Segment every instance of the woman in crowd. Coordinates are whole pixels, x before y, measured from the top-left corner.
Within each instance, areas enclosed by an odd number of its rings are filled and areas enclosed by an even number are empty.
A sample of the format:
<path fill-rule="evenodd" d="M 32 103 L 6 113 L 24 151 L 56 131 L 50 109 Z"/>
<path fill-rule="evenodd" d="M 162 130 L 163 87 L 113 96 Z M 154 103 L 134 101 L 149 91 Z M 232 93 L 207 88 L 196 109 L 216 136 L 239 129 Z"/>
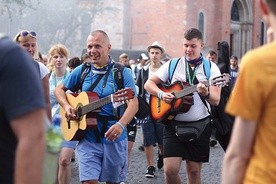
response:
<path fill-rule="evenodd" d="M 52 67 L 52 71 L 50 77 L 50 99 L 53 118 L 54 119 L 58 117 L 59 117 L 59 112 L 60 106 L 57 101 L 54 95 L 54 90 L 59 83 L 70 73 L 66 70 L 67 66 L 68 54 L 69 56 L 68 50 L 64 45 L 60 44 L 56 44 L 51 47 L 49 51 L 48 58 L 49 56 L 49 63 Z M 70 183 L 71 175 L 71 170 L 70 165 L 73 154 L 77 144 L 77 141 L 66 141 L 64 140 L 62 144 L 62 148 L 61 148 L 59 160 L 58 179 L 58 183 L 61 184 L 66 184 Z"/>
<path fill-rule="evenodd" d="M 49 77 L 48 75 L 49 71 L 45 65 L 40 62 L 37 62 L 38 58 L 39 60 L 38 52 L 37 39 L 37 35 L 35 32 L 26 30 L 24 30 L 19 32 L 18 32 L 15 37 L 14 40 L 16 42 L 24 49 L 30 54 L 34 61 L 34 64 L 37 66 L 39 74 L 41 78 L 44 92 L 44 95 L 45 101 L 47 105 L 47 114 L 50 121 L 51 121 L 51 110 L 50 106 L 49 89 Z"/>

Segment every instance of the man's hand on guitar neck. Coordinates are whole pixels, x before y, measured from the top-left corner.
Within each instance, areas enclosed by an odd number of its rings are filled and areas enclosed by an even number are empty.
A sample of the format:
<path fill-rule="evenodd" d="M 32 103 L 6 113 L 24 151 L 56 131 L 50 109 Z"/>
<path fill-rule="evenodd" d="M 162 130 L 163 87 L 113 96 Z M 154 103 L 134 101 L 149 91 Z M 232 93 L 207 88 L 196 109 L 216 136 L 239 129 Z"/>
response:
<path fill-rule="evenodd" d="M 209 87 L 207 87 L 204 83 L 200 82 L 197 84 L 197 90 L 200 96 L 201 95 L 203 97 L 208 97 L 210 93 L 209 91 Z"/>

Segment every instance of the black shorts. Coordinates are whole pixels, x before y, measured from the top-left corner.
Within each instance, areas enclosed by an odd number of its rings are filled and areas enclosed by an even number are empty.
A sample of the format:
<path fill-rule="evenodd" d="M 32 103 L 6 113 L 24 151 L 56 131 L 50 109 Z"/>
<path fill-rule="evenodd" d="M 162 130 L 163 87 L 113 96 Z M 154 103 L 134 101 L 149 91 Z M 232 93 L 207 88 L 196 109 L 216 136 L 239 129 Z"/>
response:
<path fill-rule="evenodd" d="M 200 136 L 197 140 L 190 142 L 185 142 L 185 143 L 180 141 L 175 134 L 175 126 L 171 125 L 166 125 L 164 129 L 163 143 L 164 149 L 164 157 L 182 157 L 183 160 L 187 160 L 197 162 L 208 162 L 209 160 L 209 150 L 210 152 L 209 142 L 212 130 L 212 128 L 211 123 L 208 123 Z"/>
<path fill-rule="evenodd" d="M 133 118 L 129 124 L 127 125 L 127 129 L 128 141 L 135 142 L 136 134 L 137 132 L 136 119 Z"/>

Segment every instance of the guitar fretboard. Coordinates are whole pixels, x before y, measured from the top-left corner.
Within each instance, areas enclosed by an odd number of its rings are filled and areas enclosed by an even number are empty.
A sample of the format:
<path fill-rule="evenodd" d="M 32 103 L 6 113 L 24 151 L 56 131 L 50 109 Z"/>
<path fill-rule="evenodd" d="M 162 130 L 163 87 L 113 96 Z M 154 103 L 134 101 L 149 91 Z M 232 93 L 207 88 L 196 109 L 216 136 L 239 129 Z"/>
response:
<path fill-rule="evenodd" d="M 177 99 L 192 93 L 196 91 L 197 91 L 197 85 L 193 85 L 193 86 L 184 87 L 186 88 L 174 94 L 176 99 Z M 207 86 L 209 86 L 209 81 L 204 81 L 203 83 Z"/>
<path fill-rule="evenodd" d="M 81 107 L 81 112 L 80 116 L 84 116 L 83 115 L 88 113 L 101 107 L 112 102 L 111 98 L 112 100 L 111 96 L 109 96 L 99 99 L 98 100 L 87 105 Z"/>

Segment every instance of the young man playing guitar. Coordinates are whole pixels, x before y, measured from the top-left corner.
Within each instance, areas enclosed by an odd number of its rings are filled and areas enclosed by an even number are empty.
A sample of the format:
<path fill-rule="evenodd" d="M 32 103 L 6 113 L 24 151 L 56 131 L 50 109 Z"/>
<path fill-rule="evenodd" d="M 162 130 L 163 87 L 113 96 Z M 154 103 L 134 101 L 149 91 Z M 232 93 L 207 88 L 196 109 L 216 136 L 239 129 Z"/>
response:
<path fill-rule="evenodd" d="M 122 108 L 114 108 L 112 103 L 103 106 L 96 115 L 96 128 L 87 130 L 84 139 L 80 140 L 77 149 L 79 168 L 79 176 L 81 181 L 85 184 L 95 184 L 99 181 L 109 184 L 119 183 L 125 181 L 127 168 L 127 140 L 126 125 L 131 121 L 138 110 L 138 105 L 137 94 L 135 91 L 135 97 L 129 101 L 125 110 Z M 82 91 L 91 91 L 96 92 L 99 98 L 105 98 L 110 95 L 115 93 L 118 89 L 117 85 L 114 78 L 114 63 L 109 56 L 111 45 L 108 35 L 103 30 L 96 30 L 89 35 L 87 41 L 87 51 L 90 57 L 92 63 L 91 70 L 84 80 L 82 87 Z M 82 71 L 81 73 L 82 66 L 79 66 L 72 71 L 69 75 L 55 90 L 55 94 L 62 108 L 64 109 L 68 124 L 70 124 L 70 120 L 74 120 L 78 119 L 76 109 L 69 103 L 64 92 L 76 85 L 81 78 Z M 135 90 L 135 84 L 130 69 L 124 68 L 122 72 L 124 83 L 124 87 Z M 91 119 L 88 112 L 86 119 Z M 118 112 L 122 115 L 118 118 Z"/>
<path fill-rule="evenodd" d="M 164 164 L 165 184 L 180 184 L 181 181 L 179 173 L 182 160 L 186 160 L 186 168 L 188 180 L 188 183 L 201 183 L 201 170 L 202 162 L 209 162 L 209 143 L 211 132 L 211 125 L 209 122 L 209 113 L 207 108 L 208 104 L 217 105 L 220 99 L 220 88 L 215 86 L 210 86 L 208 87 L 202 82 L 207 80 L 204 70 L 203 61 L 203 57 L 201 53 L 203 46 L 203 40 L 202 33 L 198 30 L 194 28 L 191 28 L 184 33 L 183 47 L 184 55 L 179 61 L 175 69 L 174 74 L 172 77 L 172 83 L 179 81 L 189 83 L 189 85 L 197 85 L 196 88 L 197 92 L 192 93 L 193 102 L 189 110 L 184 113 L 180 111 L 177 112 L 175 118 L 165 124 L 163 140 L 164 152 Z M 145 88 L 151 94 L 159 97 L 159 99 L 167 103 L 172 103 L 175 98 L 173 93 L 160 90 L 158 84 L 169 82 L 169 71 L 170 61 L 161 66 L 157 72 L 146 81 Z M 194 122 L 198 123 L 201 122 L 206 125 L 198 139 L 185 142 L 176 135 L 176 128 L 184 125 L 187 123 L 192 123 Z M 210 79 L 220 76 L 220 72 L 215 63 L 211 62 L 210 73 Z"/>

